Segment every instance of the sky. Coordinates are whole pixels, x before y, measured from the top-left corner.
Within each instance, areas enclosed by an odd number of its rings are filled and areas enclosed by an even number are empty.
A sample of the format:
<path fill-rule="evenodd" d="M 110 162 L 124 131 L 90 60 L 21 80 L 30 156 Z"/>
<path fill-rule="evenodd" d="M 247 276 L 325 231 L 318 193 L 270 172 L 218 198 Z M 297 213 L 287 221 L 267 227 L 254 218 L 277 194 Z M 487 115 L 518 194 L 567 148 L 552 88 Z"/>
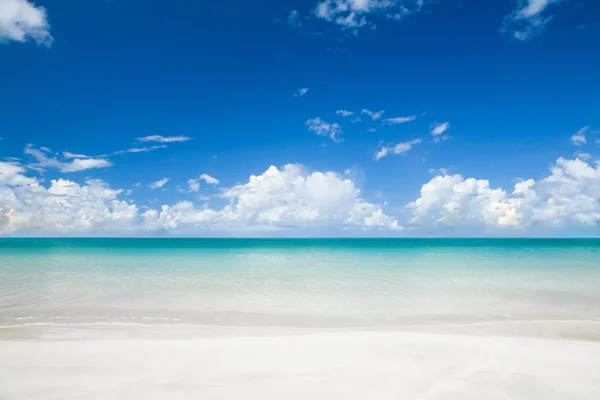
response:
<path fill-rule="evenodd" d="M 264 236 L 269 237 L 328 236 L 434 237 L 475 236 L 599 236 L 600 226 L 600 1 L 590 0 L 280 0 L 215 2 L 134 0 L 0 0 L 0 236 Z"/>

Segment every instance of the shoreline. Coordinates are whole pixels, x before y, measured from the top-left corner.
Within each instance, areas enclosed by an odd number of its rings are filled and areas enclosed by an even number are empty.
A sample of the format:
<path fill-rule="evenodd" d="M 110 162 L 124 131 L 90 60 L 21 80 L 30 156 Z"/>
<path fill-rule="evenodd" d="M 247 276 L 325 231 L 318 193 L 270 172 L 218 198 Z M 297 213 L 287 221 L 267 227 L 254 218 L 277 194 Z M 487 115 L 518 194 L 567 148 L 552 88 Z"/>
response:
<path fill-rule="evenodd" d="M 183 335 L 187 338 L 206 335 L 213 336 L 221 334 L 228 336 L 238 334 L 254 336 L 258 334 L 269 336 L 284 334 L 353 333 L 415 333 L 485 337 L 505 337 L 551 339 L 580 340 L 600 343 L 600 321 L 590 320 L 539 320 L 481 321 L 471 322 L 433 322 L 424 324 L 333 326 L 240 325 L 214 324 L 170 323 L 161 324 L 156 322 L 146 323 L 130 322 L 50 323 L 46 322 L 17 325 L 0 326 L 0 342 L 4 340 L 47 340 L 51 337 L 59 337 L 64 334 L 74 341 L 74 333 L 78 333 L 81 340 L 98 340 L 112 336 L 138 338 L 151 338 L 155 336 L 166 339 L 171 335 Z"/>

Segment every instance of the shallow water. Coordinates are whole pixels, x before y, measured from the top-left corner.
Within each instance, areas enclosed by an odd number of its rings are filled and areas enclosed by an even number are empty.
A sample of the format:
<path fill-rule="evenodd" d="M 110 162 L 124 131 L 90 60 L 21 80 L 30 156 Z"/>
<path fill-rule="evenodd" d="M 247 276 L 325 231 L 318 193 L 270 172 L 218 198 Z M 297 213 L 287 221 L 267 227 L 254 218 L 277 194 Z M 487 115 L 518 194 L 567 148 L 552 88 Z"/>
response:
<path fill-rule="evenodd" d="M 560 320 L 600 321 L 600 240 L 389 240 L 252 240 L 162 239 L 2 239 L 0 244 L 0 323 L 3 327 L 44 323 L 159 323 L 261 326 L 397 326 L 430 323 L 499 321 Z"/>

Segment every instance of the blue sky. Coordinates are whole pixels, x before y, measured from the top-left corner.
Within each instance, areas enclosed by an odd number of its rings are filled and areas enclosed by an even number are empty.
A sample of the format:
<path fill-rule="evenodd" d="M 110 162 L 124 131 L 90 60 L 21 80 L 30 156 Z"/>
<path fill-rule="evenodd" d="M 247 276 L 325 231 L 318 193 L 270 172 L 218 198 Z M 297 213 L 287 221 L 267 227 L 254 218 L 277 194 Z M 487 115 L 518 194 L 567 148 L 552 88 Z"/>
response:
<path fill-rule="evenodd" d="M 421 235 L 472 234 L 509 235 L 596 235 L 600 213 L 600 182 L 599 151 L 600 61 L 595 50 L 600 42 L 600 3 L 590 0 L 470 0 L 336 0 L 233 2 L 178 1 L 173 5 L 155 1 L 118 0 L 56 1 L 0 0 L 0 151 L 4 172 L 0 168 L 0 234 L 86 234 L 94 230 L 112 234 L 147 234 L 162 233 L 194 235 L 288 232 L 324 235 Z M 515 184 L 533 180 L 528 193 L 515 192 Z M 326 180 L 314 193 L 310 181 L 318 173 Z M 34 200 L 32 185 L 44 189 L 44 200 Z M 90 187 L 100 187 L 113 191 L 95 198 Z M 262 176 L 272 164 L 280 174 Z M 260 177 L 263 186 L 252 185 L 251 174 Z M 119 215 L 118 205 L 129 208 L 126 216 Z M 75 188 L 69 193 L 57 189 L 60 185 Z M 339 184 L 339 192 L 320 195 Z M 288 163 L 299 167 L 284 174 Z"/>

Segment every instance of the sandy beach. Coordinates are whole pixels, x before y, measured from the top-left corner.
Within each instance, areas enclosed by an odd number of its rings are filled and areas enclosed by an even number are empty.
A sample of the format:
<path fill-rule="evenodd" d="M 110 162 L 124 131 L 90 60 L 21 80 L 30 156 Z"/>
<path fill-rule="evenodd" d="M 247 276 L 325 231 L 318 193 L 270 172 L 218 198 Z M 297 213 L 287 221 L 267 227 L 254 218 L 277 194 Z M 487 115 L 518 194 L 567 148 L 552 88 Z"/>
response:
<path fill-rule="evenodd" d="M 477 399 L 600 399 L 600 342 L 554 336 L 537 336 L 535 324 L 520 330 L 508 325 L 473 330 L 475 334 L 439 332 L 442 328 L 416 328 L 412 331 L 343 329 L 335 330 L 268 328 L 110 326 L 3 328 L 0 343 L 0 398 L 9 400 L 52 399 L 283 399 Z M 571 325 L 570 331 L 585 330 L 586 323 Z M 546 323 L 546 328 L 554 325 L 554 332 L 561 331 L 558 323 Z M 596 325 L 586 331 L 597 331 Z"/>

